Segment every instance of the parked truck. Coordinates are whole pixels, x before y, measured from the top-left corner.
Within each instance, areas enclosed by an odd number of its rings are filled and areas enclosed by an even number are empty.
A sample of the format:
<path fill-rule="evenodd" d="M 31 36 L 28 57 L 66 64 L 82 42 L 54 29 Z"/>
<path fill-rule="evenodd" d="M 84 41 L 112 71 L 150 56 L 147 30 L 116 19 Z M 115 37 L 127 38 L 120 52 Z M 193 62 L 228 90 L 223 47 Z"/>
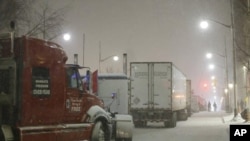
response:
<path fill-rule="evenodd" d="M 142 127 L 147 125 L 147 122 L 163 122 L 166 127 L 176 127 L 177 118 L 178 116 L 187 118 L 186 101 L 186 76 L 171 62 L 130 62 L 130 80 L 129 109 L 130 113 L 133 117 L 133 120 L 136 127 Z"/>
<path fill-rule="evenodd" d="M 186 83 L 186 94 L 187 102 L 186 100 L 187 106 L 187 110 L 188 116 L 191 116 L 192 112 L 191 108 L 192 90 L 191 80 L 189 78 Z"/>
<path fill-rule="evenodd" d="M 124 139 L 127 140 L 132 140 L 132 136 L 131 132 L 133 125 L 131 116 L 127 115 L 117 115 L 106 112 L 103 108 L 103 102 L 96 96 L 86 91 L 83 86 L 78 70 L 83 68 L 78 65 L 72 64 L 65 64 L 67 60 L 67 56 L 61 46 L 55 43 L 50 42 L 25 36 L 21 37 L 14 37 L 14 33 L 0 34 L 0 140 L 3 141 L 91 141 L 109 141 L 112 137 L 116 140 Z"/>
<path fill-rule="evenodd" d="M 125 74 L 115 73 L 110 73 L 106 74 L 98 74 L 98 97 L 100 97 L 104 102 L 104 104 L 105 108 L 112 112 L 118 113 L 121 114 L 128 114 L 128 78 Z"/>
<path fill-rule="evenodd" d="M 196 95 L 192 95 L 191 98 L 191 112 L 194 113 L 199 112 L 200 111 L 199 104 L 198 96 Z"/>

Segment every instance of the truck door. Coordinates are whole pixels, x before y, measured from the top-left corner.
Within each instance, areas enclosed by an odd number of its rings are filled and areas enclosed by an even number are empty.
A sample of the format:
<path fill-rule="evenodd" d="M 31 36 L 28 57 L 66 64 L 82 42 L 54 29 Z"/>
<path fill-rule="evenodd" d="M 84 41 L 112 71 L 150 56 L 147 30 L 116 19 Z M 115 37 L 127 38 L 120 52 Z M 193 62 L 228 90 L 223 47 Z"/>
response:
<path fill-rule="evenodd" d="M 86 115 L 86 109 L 83 108 L 87 106 L 85 106 L 83 105 L 84 101 L 83 89 L 82 85 L 82 81 L 79 74 L 78 69 L 74 67 L 68 67 L 67 69 L 66 67 L 67 82 L 66 95 L 65 104 L 66 102 L 65 109 L 65 120 L 74 122 L 78 121 L 83 120 Z"/>
<path fill-rule="evenodd" d="M 160 63 L 154 63 L 152 67 L 152 72 L 153 70 L 152 76 L 151 74 L 153 81 L 153 95 L 152 100 L 154 104 L 154 108 L 158 108 L 169 109 L 171 108 L 171 97 L 172 99 L 171 90 L 171 63 L 164 63 L 158 62 Z"/>
<path fill-rule="evenodd" d="M 150 98 L 150 93 L 151 87 L 149 84 L 149 64 L 147 63 L 132 63 L 131 66 L 131 108 L 148 108 L 150 101 L 149 96 Z"/>

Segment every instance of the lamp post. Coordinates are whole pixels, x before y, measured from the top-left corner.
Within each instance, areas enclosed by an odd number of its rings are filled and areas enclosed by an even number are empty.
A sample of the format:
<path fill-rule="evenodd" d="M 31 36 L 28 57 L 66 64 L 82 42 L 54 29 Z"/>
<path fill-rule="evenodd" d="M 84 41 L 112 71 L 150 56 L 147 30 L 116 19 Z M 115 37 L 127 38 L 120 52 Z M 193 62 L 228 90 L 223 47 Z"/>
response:
<path fill-rule="evenodd" d="M 101 53 L 101 42 L 99 42 L 99 70 L 101 73 L 101 63 L 111 58 L 113 58 L 114 61 L 118 61 L 119 59 L 120 58 L 116 55 L 112 55 L 104 58 L 102 58 Z"/>

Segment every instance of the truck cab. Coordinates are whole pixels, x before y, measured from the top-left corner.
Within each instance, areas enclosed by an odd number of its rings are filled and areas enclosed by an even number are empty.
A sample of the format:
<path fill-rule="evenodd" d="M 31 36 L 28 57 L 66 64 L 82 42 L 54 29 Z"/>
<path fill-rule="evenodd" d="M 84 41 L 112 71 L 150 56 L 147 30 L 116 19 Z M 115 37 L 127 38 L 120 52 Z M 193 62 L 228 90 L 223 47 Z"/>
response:
<path fill-rule="evenodd" d="M 84 140 L 100 140 L 100 138 L 105 138 L 105 140 L 109 140 L 111 136 L 111 118 L 107 112 L 102 109 L 103 104 L 100 99 L 84 90 L 81 78 L 78 71 L 82 66 L 65 64 L 67 57 L 61 46 L 54 43 L 38 39 L 25 37 L 14 38 L 13 33 L 8 33 L 0 36 L 0 128 L 0 141 L 7 141 L 57 141 Z"/>

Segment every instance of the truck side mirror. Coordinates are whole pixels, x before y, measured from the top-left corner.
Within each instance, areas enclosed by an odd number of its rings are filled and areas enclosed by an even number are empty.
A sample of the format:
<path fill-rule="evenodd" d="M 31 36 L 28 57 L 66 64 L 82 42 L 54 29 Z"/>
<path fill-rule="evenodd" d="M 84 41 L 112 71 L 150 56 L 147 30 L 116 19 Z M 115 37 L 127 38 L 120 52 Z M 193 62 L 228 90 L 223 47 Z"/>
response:
<path fill-rule="evenodd" d="M 110 98 L 115 99 L 116 95 L 116 93 L 112 93 L 112 97 Z"/>

